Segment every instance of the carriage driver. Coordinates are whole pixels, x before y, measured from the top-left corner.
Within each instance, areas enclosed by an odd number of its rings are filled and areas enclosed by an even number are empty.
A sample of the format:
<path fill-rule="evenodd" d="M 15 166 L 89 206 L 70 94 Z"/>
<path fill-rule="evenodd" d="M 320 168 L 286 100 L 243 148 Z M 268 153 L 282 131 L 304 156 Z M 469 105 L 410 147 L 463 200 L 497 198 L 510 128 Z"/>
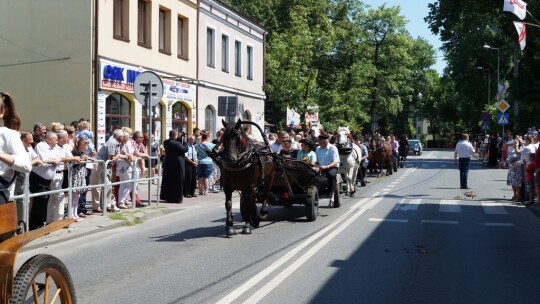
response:
<path fill-rule="evenodd" d="M 316 171 L 317 170 L 326 176 L 331 186 L 330 205 L 333 205 L 334 199 L 334 194 L 336 190 L 336 176 L 338 172 L 338 167 L 340 160 L 339 153 L 337 147 L 333 145 L 329 144 L 329 134 L 322 134 L 318 136 L 319 146 L 316 150 L 317 166 Z"/>

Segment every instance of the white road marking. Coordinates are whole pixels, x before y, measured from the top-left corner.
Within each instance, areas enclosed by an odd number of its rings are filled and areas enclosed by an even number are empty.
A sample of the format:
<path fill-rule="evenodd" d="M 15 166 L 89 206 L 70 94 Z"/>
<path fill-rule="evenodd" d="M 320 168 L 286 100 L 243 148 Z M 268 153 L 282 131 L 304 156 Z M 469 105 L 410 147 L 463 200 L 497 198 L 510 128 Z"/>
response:
<path fill-rule="evenodd" d="M 505 227 L 511 227 L 516 225 L 513 223 L 482 223 L 482 225 L 487 226 Z"/>
<path fill-rule="evenodd" d="M 407 223 L 408 221 L 408 219 L 393 219 L 383 218 L 369 218 L 368 221 L 375 222 L 390 222 L 403 223 Z"/>
<path fill-rule="evenodd" d="M 397 185 L 387 185 L 388 188 L 392 188 L 396 186 Z"/>
<path fill-rule="evenodd" d="M 441 220 L 421 220 L 421 223 L 426 224 L 459 224 L 459 221 Z"/>
<path fill-rule="evenodd" d="M 399 181 L 395 181 L 390 184 L 399 184 Z"/>
<path fill-rule="evenodd" d="M 488 214 L 508 214 L 506 210 L 502 204 L 497 202 L 491 201 L 481 201 L 481 203 L 485 213 Z"/>
<path fill-rule="evenodd" d="M 380 190 L 386 192 L 388 192 L 392 190 L 388 188 L 387 188 Z"/>
<path fill-rule="evenodd" d="M 293 273 L 321 249 L 352 223 L 361 215 L 367 211 L 366 209 L 359 209 L 353 216 L 341 225 L 335 229 L 328 235 L 315 245 L 309 250 L 290 265 L 284 270 L 273 278 L 270 282 L 261 288 L 247 300 L 243 303 L 258 303 L 274 289 Z"/>
<path fill-rule="evenodd" d="M 287 253 L 275 262 L 270 265 L 239 287 L 217 302 L 219 304 L 231 303 L 272 273 L 278 268 L 287 262 L 309 245 L 314 242 L 327 232 L 331 231 L 333 232 L 321 241 L 322 242 L 330 236 L 334 237 L 337 235 L 336 231 L 340 232 L 355 219 L 368 210 L 358 208 L 372 198 L 364 198 L 351 207 L 351 209 L 346 212 L 335 221 L 318 232 Z M 354 211 L 358 211 L 347 221 L 344 220 Z M 343 228 L 339 227 L 335 229 L 333 228 L 338 225 L 345 221 Z"/>
<path fill-rule="evenodd" d="M 459 200 L 440 200 L 439 212 L 457 213 L 462 211 L 460 205 L 458 205 Z"/>
<path fill-rule="evenodd" d="M 361 206 L 364 209 L 371 209 L 377 205 L 378 203 L 384 199 L 384 197 L 378 197 L 370 200 Z"/>
<path fill-rule="evenodd" d="M 400 203 L 398 203 L 394 209 L 394 211 L 410 211 L 408 210 L 416 211 L 421 203 L 422 199 L 413 199 L 408 202 L 410 203 L 405 203 L 405 199 L 402 199 Z"/>

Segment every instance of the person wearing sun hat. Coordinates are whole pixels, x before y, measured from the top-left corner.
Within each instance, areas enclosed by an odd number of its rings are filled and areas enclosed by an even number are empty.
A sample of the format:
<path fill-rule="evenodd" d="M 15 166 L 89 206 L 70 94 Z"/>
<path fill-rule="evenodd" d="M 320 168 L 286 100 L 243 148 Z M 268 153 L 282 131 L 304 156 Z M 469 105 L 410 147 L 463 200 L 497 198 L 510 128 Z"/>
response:
<path fill-rule="evenodd" d="M 301 160 L 307 163 L 311 166 L 316 167 L 317 158 L 316 157 L 316 153 L 313 151 L 315 147 L 312 141 L 304 138 L 299 140 L 300 145 L 301 149 L 302 150 L 298 151 L 296 159 Z"/>
<path fill-rule="evenodd" d="M 318 167 L 317 170 L 326 176 L 331 186 L 330 200 L 329 205 L 333 205 L 334 201 L 334 194 L 336 190 L 336 178 L 338 171 L 338 166 L 340 161 L 339 154 L 337 147 L 334 145 L 329 144 L 329 134 L 322 134 L 318 136 L 319 145 L 316 150 L 316 154 L 317 162 Z"/>

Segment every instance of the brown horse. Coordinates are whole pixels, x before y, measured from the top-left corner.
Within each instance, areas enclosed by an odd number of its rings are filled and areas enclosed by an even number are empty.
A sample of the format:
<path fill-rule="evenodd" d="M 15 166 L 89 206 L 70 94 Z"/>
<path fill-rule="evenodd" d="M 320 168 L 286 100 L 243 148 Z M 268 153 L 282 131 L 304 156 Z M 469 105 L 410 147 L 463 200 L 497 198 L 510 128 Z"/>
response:
<path fill-rule="evenodd" d="M 223 187 L 226 198 L 225 206 L 226 210 L 226 234 L 228 238 L 236 233 L 233 225 L 232 208 L 232 192 L 238 189 L 241 193 L 240 203 L 241 215 L 245 223 L 242 232 L 244 234 L 250 234 L 252 229 L 259 226 L 260 220 L 256 203 L 260 202 L 264 205 L 261 209 L 261 216 L 266 214 L 267 200 L 273 181 L 275 173 L 274 158 L 275 154 L 269 149 L 269 145 L 264 146 L 258 145 L 251 140 L 241 127 L 242 123 L 250 123 L 248 122 L 243 122 L 239 119 L 235 125 L 221 121 L 226 129 L 222 138 L 223 150 L 223 157 L 221 161 Z"/>
<path fill-rule="evenodd" d="M 378 177 L 382 176 L 382 172 L 385 164 L 387 169 L 386 175 L 392 175 L 393 171 L 394 159 L 391 147 L 389 143 L 383 141 L 380 136 L 373 136 L 370 142 L 371 160 L 375 169 Z M 377 174 L 377 169 L 379 170 Z"/>

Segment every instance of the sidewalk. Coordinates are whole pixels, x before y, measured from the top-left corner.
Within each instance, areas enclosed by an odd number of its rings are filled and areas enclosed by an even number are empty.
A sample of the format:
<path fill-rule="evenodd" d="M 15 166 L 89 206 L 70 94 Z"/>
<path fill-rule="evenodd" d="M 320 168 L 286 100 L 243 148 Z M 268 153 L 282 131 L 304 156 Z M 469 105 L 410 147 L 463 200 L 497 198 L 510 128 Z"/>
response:
<path fill-rule="evenodd" d="M 157 196 L 157 185 L 151 185 L 151 189 L 152 201 L 150 206 L 146 207 L 131 209 L 126 209 L 120 212 L 108 212 L 106 216 L 99 214 L 90 215 L 82 221 L 73 223 L 68 227 L 54 232 L 33 241 L 22 249 L 22 251 L 31 250 L 48 246 L 66 241 L 125 226 L 136 225 L 153 218 L 201 206 L 218 202 L 224 202 L 225 196 L 223 192 L 217 193 L 210 193 L 205 196 L 199 196 L 191 198 L 184 198 L 183 203 L 179 204 L 160 202 L 158 207 L 156 200 Z M 141 182 L 137 192 L 142 203 L 148 203 L 148 182 Z M 237 197 L 239 193 L 233 193 L 233 200 Z M 87 196 L 87 201 L 90 201 L 90 190 Z"/>

